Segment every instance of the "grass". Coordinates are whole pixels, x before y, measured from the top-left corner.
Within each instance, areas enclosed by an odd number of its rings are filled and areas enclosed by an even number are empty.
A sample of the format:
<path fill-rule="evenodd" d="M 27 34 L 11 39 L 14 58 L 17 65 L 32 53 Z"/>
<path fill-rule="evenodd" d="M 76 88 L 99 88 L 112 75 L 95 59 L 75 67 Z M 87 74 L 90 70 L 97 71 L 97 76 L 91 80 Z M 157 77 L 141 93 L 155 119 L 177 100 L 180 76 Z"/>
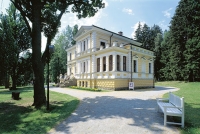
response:
<path fill-rule="evenodd" d="M 181 89 L 173 93 L 181 97 L 184 97 L 185 107 L 185 126 L 182 130 L 181 128 L 181 133 L 186 134 L 190 133 L 191 134 L 200 134 L 200 82 L 191 82 L 185 83 L 187 82 L 173 81 L 170 81 L 166 82 L 157 82 L 156 85 L 159 86 L 167 86 L 180 88 Z M 164 96 L 165 98 L 168 97 L 168 94 L 165 94 Z"/>
<path fill-rule="evenodd" d="M 0 133 L 3 134 L 19 134 L 26 133 L 30 134 L 41 133 L 46 133 L 57 124 L 68 117 L 71 113 L 75 110 L 79 103 L 79 101 L 77 98 L 64 94 L 53 92 L 50 91 L 50 110 L 48 111 L 47 112 L 46 107 L 42 107 L 41 109 L 37 110 L 32 106 L 31 106 L 33 102 L 33 88 L 31 87 L 24 87 L 17 90 L 15 91 L 20 92 L 20 100 L 15 100 L 11 99 L 11 97 L 12 91 L 7 90 L 9 89 L 4 89 L 0 88 Z"/>

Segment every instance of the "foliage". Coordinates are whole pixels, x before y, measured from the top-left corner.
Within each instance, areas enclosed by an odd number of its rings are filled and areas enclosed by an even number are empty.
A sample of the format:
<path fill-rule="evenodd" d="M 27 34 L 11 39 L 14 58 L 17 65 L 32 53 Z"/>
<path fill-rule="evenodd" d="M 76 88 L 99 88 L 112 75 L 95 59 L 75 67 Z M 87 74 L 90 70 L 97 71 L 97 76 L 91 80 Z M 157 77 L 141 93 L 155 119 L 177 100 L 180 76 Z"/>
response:
<path fill-rule="evenodd" d="M 192 82 L 188 83 L 179 81 L 168 81 L 164 82 L 158 82 L 155 84 L 160 86 L 177 87 L 177 88 L 181 89 L 173 93 L 181 97 L 184 97 L 185 107 L 185 125 L 184 129 L 181 129 L 181 132 L 185 134 L 188 133 L 194 133 L 196 134 L 200 132 L 200 121 L 199 123 L 200 117 L 200 111 L 199 113 L 200 107 L 200 97 L 199 99 L 200 89 L 199 91 L 200 83 L 198 82 Z M 168 97 L 168 93 L 164 95 L 165 98 Z"/>
<path fill-rule="evenodd" d="M 0 133 L 4 134 L 7 133 L 11 134 L 22 133 L 27 133 L 31 134 L 40 133 L 46 133 L 52 128 L 59 123 L 65 119 L 75 110 L 79 103 L 78 99 L 73 97 L 66 94 L 62 94 L 50 91 L 51 96 L 50 97 L 50 111 L 47 111 L 45 107 L 43 107 L 37 110 L 35 109 L 31 106 L 32 102 L 32 99 L 33 89 L 32 87 L 24 87 L 17 90 L 21 93 L 20 94 L 21 100 L 15 101 L 17 100 L 11 100 L 11 91 L 6 90 L 4 89 L 0 89 L 0 109 L 1 107 L 0 114 Z"/>
<path fill-rule="evenodd" d="M 37 106 L 35 107 L 40 107 L 45 104 L 45 100 L 44 81 L 44 71 L 45 63 L 48 61 L 49 57 L 48 55 L 49 51 L 48 47 L 52 40 L 55 36 L 57 32 L 60 25 L 60 18 L 61 20 L 63 14 L 67 12 L 70 8 L 73 13 L 77 13 L 77 17 L 80 18 L 90 17 L 94 16 L 96 12 L 100 9 L 104 7 L 104 5 L 101 0 L 83 0 L 85 1 L 79 0 L 55 0 L 57 1 L 47 0 L 43 1 L 39 0 L 11 0 L 11 1 L 20 12 L 26 24 L 29 29 L 29 34 L 31 35 L 32 39 L 32 61 L 34 74 L 35 78 L 34 91 L 34 101 L 33 105 Z M 47 42 L 45 51 L 42 56 L 41 51 L 41 32 L 44 32 L 44 34 L 47 38 Z M 32 26 L 29 25 L 32 24 Z"/>
<path fill-rule="evenodd" d="M 0 52 L 1 50 L 2 63 L 3 67 L 1 68 L 1 72 L 6 72 L 3 74 L 10 75 L 11 75 L 12 81 L 12 88 L 15 89 L 16 89 L 16 80 L 20 77 L 18 72 L 17 71 L 19 67 L 20 62 L 19 61 L 21 57 L 20 58 L 20 53 L 21 53 L 25 51 L 30 48 L 31 44 L 30 42 L 31 42 L 27 27 L 26 27 L 25 23 L 22 18 L 22 17 L 13 5 L 12 3 L 9 7 L 8 11 L 7 9 L 7 14 L 1 14 L 0 21 L 1 19 L 0 26 L 0 27 L 3 33 L 1 43 L 1 47 Z"/>
<path fill-rule="evenodd" d="M 163 64 L 161 71 L 163 75 L 163 79 L 168 80 L 177 80 L 194 81 L 199 79 L 200 77 L 200 65 L 199 67 L 200 61 L 200 52 L 199 54 L 200 48 L 200 27 L 199 23 L 200 19 L 200 13 L 198 12 L 200 9 L 200 1 L 190 0 L 181 0 L 178 5 L 175 14 L 172 19 L 168 37 L 164 37 L 162 49 L 161 61 Z M 163 47 L 165 46 L 166 48 Z"/>
<path fill-rule="evenodd" d="M 135 37 L 134 37 L 136 40 L 137 41 L 141 43 L 142 43 L 142 47 L 149 50 L 154 51 L 155 46 L 154 42 L 155 44 L 155 39 L 158 33 L 162 34 L 162 30 L 161 29 L 158 25 L 154 25 L 154 26 L 150 28 L 147 24 L 144 24 L 143 27 L 141 26 L 140 21 L 138 27 L 135 32 Z"/>
<path fill-rule="evenodd" d="M 70 86 L 70 88 L 75 89 L 84 90 L 88 91 L 101 92 L 102 90 L 101 89 L 93 88 L 80 87 L 74 86 Z"/>

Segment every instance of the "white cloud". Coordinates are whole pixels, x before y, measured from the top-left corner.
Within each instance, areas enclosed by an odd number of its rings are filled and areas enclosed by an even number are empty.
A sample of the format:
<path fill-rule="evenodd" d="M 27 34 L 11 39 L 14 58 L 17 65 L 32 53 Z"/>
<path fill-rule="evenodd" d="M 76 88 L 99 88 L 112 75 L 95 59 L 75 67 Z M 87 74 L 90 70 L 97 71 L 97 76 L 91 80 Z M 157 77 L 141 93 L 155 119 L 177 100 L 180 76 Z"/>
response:
<path fill-rule="evenodd" d="M 95 15 L 96 16 L 84 18 L 78 19 L 78 18 L 75 13 L 68 13 L 64 15 L 63 16 L 61 20 L 61 28 L 59 29 L 63 29 L 66 28 L 67 25 L 72 26 L 74 26 L 76 23 L 80 28 L 80 26 L 85 25 L 97 25 L 99 24 L 99 20 L 103 17 L 108 15 L 103 12 L 104 9 L 100 9 Z M 103 3 L 105 3 L 105 8 L 108 7 L 108 2 L 105 0 L 103 0 Z"/>
<path fill-rule="evenodd" d="M 121 2 L 125 0 L 123 0 L 110 0 L 116 2 Z"/>
<path fill-rule="evenodd" d="M 130 28 L 133 28 L 133 33 L 132 31 L 131 37 L 135 38 L 135 31 L 137 30 L 139 23 L 138 21 L 133 27 Z M 142 28 L 146 22 L 145 21 L 141 21 L 143 22 L 140 22 L 141 26 Z"/>
<path fill-rule="evenodd" d="M 134 15 L 133 11 L 131 10 L 133 9 L 126 8 L 125 7 L 122 11 L 129 14 L 130 15 Z"/>
<path fill-rule="evenodd" d="M 166 24 L 165 20 L 163 20 L 159 22 L 158 25 L 162 28 L 163 32 L 164 30 L 168 30 L 169 28 L 169 24 Z"/>
<path fill-rule="evenodd" d="M 168 9 L 164 11 L 163 10 L 164 17 L 165 15 L 168 19 L 169 18 L 171 17 L 171 13 L 169 12 L 173 9 L 171 8 Z"/>

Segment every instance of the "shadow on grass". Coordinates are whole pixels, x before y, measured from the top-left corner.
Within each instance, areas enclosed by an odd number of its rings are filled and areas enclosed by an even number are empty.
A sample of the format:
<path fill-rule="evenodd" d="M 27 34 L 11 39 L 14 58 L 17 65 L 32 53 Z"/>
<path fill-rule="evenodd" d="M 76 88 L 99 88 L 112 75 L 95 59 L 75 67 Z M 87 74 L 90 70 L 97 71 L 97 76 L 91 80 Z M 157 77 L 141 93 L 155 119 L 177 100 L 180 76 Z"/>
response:
<path fill-rule="evenodd" d="M 76 107 L 79 102 L 78 100 L 73 100 L 66 103 L 66 101 L 52 102 L 51 102 L 49 111 L 46 110 L 46 107 L 42 107 L 41 109 L 37 110 L 30 106 L 25 107 L 16 105 L 13 103 L 6 102 L 0 103 L 0 129 L 0 133 L 27 133 L 31 134 L 38 133 L 45 133 L 57 123 L 61 120 L 62 120 L 69 116 L 71 113 Z"/>
<path fill-rule="evenodd" d="M 23 106 L 19 106 L 14 104 L 14 103 L 5 102 L 1 102 L 0 105 L 0 120 L 1 118 L 0 122 L 1 126 L 0 127 L 0 132 L 3 133 L 8 133 L 17 131 L 18 128 L 17 127 L 18 124 L 21 124 L 21 114 L 25 114 L 32 109 Z"/>

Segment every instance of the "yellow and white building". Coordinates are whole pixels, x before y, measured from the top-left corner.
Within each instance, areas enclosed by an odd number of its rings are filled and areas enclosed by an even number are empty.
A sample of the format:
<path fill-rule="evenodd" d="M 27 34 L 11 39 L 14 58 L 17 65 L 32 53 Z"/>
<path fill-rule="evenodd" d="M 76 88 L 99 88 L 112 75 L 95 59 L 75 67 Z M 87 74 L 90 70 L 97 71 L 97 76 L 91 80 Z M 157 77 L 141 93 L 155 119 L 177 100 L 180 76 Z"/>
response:
<path fill-rule="evenodd" d="M 123 32 L 116 33 L 93 25 L 91 26 L 82 26 L 77 33 L 74 38 L 76 44 L 66 50 L 67 52 L 67 75 L 73 74 L 77 80 L 77 86 L 82 87 L 86 87 L 104 89 L 119 90 L 124 89 L 128 89 L 130 80 L 132 75 L 132 80 L 135 88 L 148 87 L 153 87 L 154 85 L 153 77 L 154 73 L 154 62 L 153 60 L 155 56 L 153 52 L 148 50 L 141 47 L 142 44 L 133 40 L 133 39 L 123 36 Z"/>

